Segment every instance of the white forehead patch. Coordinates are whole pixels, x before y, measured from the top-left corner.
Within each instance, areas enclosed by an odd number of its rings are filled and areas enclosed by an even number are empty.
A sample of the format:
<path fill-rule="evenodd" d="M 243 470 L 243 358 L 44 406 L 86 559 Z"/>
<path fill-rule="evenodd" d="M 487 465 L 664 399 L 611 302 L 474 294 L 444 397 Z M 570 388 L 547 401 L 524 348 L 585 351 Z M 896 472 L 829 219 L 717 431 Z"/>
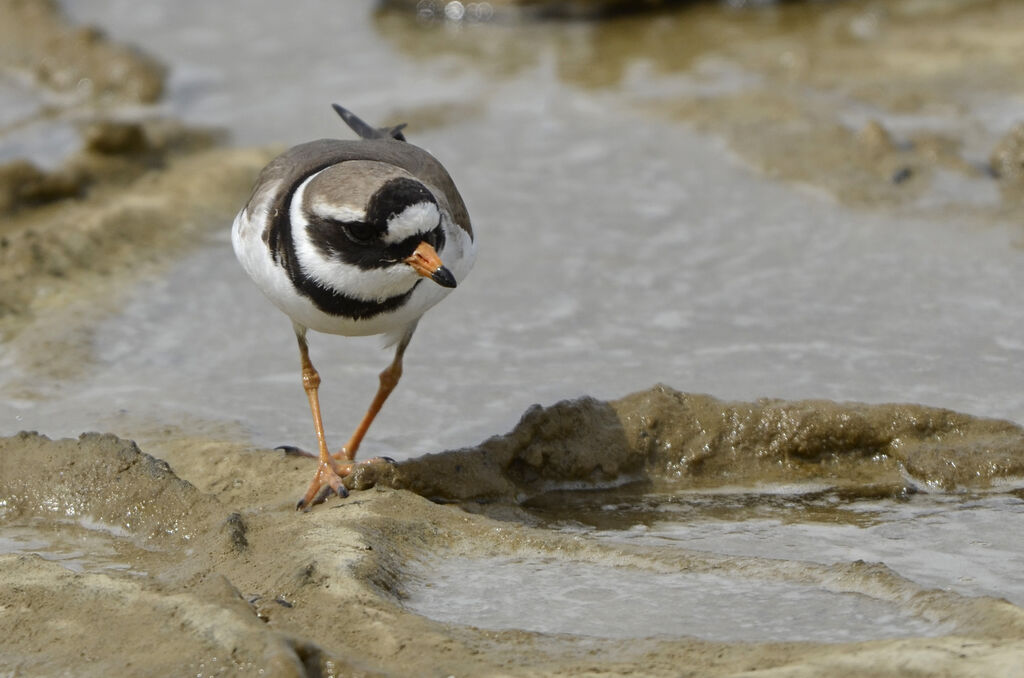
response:
<path fill-rule="evenodd" d="M 322 218 L 342 222 L 361 222 L 365 220 L 366 216 L 365 211 L 346 205 L 339 205 L 329 202 L 321 200 L 314 200 L 310 206 L 310 208 L 313 214 Z"/>
<path fill-rule="evenodd" d="M 436 228 L 440 222 L 440 215 L 437 205 L 431 202 L 421 202 L 406 207 L 402 212 L 391 217 L 388 222 L 384 242 L 388 244 L 396 244 L 414 236 L 425 234 Z"/>

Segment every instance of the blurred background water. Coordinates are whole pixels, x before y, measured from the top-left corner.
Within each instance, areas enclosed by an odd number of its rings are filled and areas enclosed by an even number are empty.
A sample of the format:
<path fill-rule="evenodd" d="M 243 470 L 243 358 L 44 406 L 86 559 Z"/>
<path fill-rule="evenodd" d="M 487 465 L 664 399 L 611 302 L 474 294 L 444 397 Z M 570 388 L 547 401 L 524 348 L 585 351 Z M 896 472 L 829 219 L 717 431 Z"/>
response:
<path fill-rule="evenodd" d="M 405 15 L 375 12 L 374 2 L 152 3 L 142 6 L 122 0 L 83 0 L 65 4 L 73 20 L 102 26 L 113 38 L 139 45 L 170 66 L 167 97 L 153 109 L 195 124 L 228 128 L 232 144 L 285 146 L 314 138 L 351 136 L 327 105 L 336 100 L 374 123 L 407 121 L 409 138 L 430 150 L 450 168 L 469 206 L 481 244 L 477 267 L 459 291 L 426 316 L 409 352 L 405 377 L 367 439 L 366 451 L 398 457 L 468 444 L 510 427 L 527 405 L 586 394 L 610 398 L 660 382 L 729 399 L 769 397 L 916 402 L 1024 422 L 1024 308 L 1019 302 L 1019 225 L 958 210 L 893 210 L 843 206 L 818 190 L 771 179 L 751 169 L 721 138 L 646 109 L 643 103 L 763 87 L 763 77 L 723 58 L 712 37 L 687 35 L 685 14 L 668 24 L 664 64 L 639 44 L 667 20 L 656 15 L 622 23 L 626 38 L 596 22 L 425 24 Z M 2 431 L 35 428 L 52 435 L 74 434 L 87 427 L 131 431 L 190 415 L 197 421 L 236 422 L 258 445 L 314 444 L 288 320 L 262 299 L 234 261 L 226 223 L 165 276 L 134 289 L 122 316 L 103 323 L 94 340 L 95 364 L 76 382 L 37 383 L 47 399 L 18 400 Z M 330 437 L 339 445 L 364 408 L 389 357 L 375 341 L 314 336 L 311 355 L 325 378 L 322 393 Z M 959 124 L 988 130 L 992 141 L 1019 102 L 1010 96 L 945 114 Z M 993 185 L 954 176 L 935 191 L 956 204 L 997 201 Z M 735 19 L 776 38 L 790 30 L 777 16 Z M 863 104 L 851 98 L 846 113 L 863 118 Z M 892 123 L 907 125 L 907 115 L 891 114 Z"/>

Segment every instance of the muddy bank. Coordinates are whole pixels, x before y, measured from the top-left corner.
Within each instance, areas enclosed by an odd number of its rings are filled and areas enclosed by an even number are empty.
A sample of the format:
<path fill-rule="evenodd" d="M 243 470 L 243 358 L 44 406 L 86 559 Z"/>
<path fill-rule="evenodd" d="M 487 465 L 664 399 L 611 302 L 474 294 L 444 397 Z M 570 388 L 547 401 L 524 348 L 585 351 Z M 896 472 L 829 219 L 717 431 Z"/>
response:
<path fill-rule="evenodd" d="M 32 676 L 74 670 L 78 675 L 155 674 L 242 675 L 262 669 L 270 675 L 409 675 L 427 670 L 435 675 L 615 675 L 635 669 L 649 675 L 737 675 L 756 670 L 789 677 L 856 664 L 873 675 L 903 675 L 910 666 L 955 676 L 1010 675 L 1024 649 L 1024 611 L 1004 601 L 923 589 L 881 565 L 842 563 L 830 566 L 599 542 L 510 520 L 517 503 L 552 487 L 593 488 L 647 475 L 651 482 L 721 486 L 756 482 L 773 466 L 779 478 L 866 488 L 894 485 L 904 475 L 933 489 L 979 487 L 1023 475 L 1024 433 L 1016 426 L 921 407 L 769 402 L 738 404 L 656 388 L 608 403 L 588 399 L 529 410 L 514 431 L 470 449 L 423 457 L 382 469 L 376 488 L 366 473 L 355 484 L 367 488 L 300 514 L 292 510 L 295 494 L 308 479 L 312 462 L 220 441 L 173 437 L 161 446 L 170 466 L 115 436 L 93 434 L 58 442 L 27 433 L 0 440 L 0 530 L 29 526 L 45 541 L 7 549 L 0 572 L 0 630 L 7 639 L 0 668 Z M 870 596 L 942 625 L 943 636 L 837 644 L 797 643 L 722 643 L 683 637 L 616 640 L 483 629 L 436 622 L 409 612 L 404 605 L 414 564 L 455 556 L 540 557 L 566 563 L 615 563 L 619 567 L 681 575 L 714 572 L 770 581 L 789 581 Z M 503 522 L 433 502 L 388 484 L 448 498 L 483 500 L 508 506 Z M 86 553 L 69 564 L 62 554 L 83 545 Z M 941 459 L 956 460 L 956 472 L 943 467 Z"/>
<path fill-rule="evenodd" d="M 99 28 L 74 26 L 65 19 L 55 0 L 3 0 L 0 4 L 0 63 L 7 69 L 23 73 L 41 86 L 65 97 L 55 108 L 60 108 L 70 102 L 102 104 L 152 103 L 163 95 L 166 70 L 163 65 L 134 47 L 109 40 Z"/>
<path fill-rule="evenodd" d="M 5 216 L 0 225 L 0 336 L 8 356 L 18 356 L 17 372 L 25 377 L 9 385 L 8 396 L 36 398 L 38 379 L 70 379 L 87 371 L 95 360 L 93 340 L 100 322 L 122 310 L 122 301 L 135 290 L 132 284 L 162 271 L 177 255 L 206 243 L 212 229 L 229 223 L 257 173 L 273 153 L 260 149 L 197 149 L 160 155 L 158 168 L 120 157 L 100 160 L 111 171 L 103 176 L 131 173 L 133 178 L 108 183 L 97 179 L 81 197 L 67 198 Z M 190 147 L 193 133 L 170 134 Z M 153 157 L 148 150 L 135 158 Z"/>
<path fill-rule="evenodd" d="M 529 410 L 511 433 L 491 439 L 474 448 L 422 457 L 394 467 L 376 466 L 365 470 L 365 477 L 443 501 L 523 501 L 561 488 L 612 487 L 627 482 L 644 482 L 657 489 L 681 490 L 729 485 L 748 485 L 810 481 L 828 483 L 853 494 L 897 496 L 918 491 L 988 488 L 1003 479 L 1024 477 L 1024 430 L 1010 422 L 981 419 L 945 410 L 915 405 L 840 404 L 827 401 L 726 403 L 709 396 L 686 394 L 661 386 L 611 402 L 585 399 Z M 352 486 L 361 486 L 358 474 Z"/>
<path fill-rule="evenodd" d="M 57 173 L 68 172 L 67 195 L 48 193 L 53 174 L 44 175 L 19 160 L 0 169 L 0 180 L 7 181 L 10 211 L 0 228 L 0 320 L 5 328 L 18 327 L 35 315 L 34 309 L 50 308 L 72 289 L 78 299 L 116 272 L 120 276 L 118 286 L 154 270 L 152 264 L 166 261 L 182 248 L 197 245 L 211 224 L 229 224 L 239 200 L 250 188 L 254 178 L 271 153 L 259 149 L 239 150 L 206 148 L 205 134 L 186 130 L 177 125 L 155 122 L 128 128 L 132 137 L 138 136 L 140 147 L 117 153 L 88 150 L 71 158 Z M 89 127 L 94 130 L 111 130 L 109 125 Z"/>
<path fill-rule="evenodd" d="M 9 337 L 44 309 L 51 311 L 88 298 L 101 305 L 129 282 L 152 273 L 184 249 L 198 245 L 212 225 L 230 223 L 237 205 L 247 193 L 260 169 L 273 154 L 265 149 L 235 150 L 215 147 L 222 135 L 213 130 L 189 128 L 177 122 L 153 118 L 130 123 L 100 117 L 76 127 L 83 145 L 54 170 L 43 170 L 26 160 L 15 159 L 0 167 L 0 293 L 0 331 Z"/>
<path fill-rule="evenodd" d="M 35 318 L 77 304 L 99 315 L 135 280 L 149 274 L 185 248 L 198 244 L 211 226 L 229 223 L 260 169 L 273 154 L 265 150 L 234 150 L 219 148 L 226 135 L 220 130 L 193 128 L 159 116 L 141 105 L 154 103 L 163 93 L 167 69 L 145 53 L 107 38 L 99 29 L 69 24 L 55 2 L 0 1 L 0 65 L 9 76 L 1 95 L 13 105 L 0 123 L 0 332 L 8 340 Z M 70 329 L 62 334 L 76 334 L 74 317 L 59 320 Z M 36 155 L 52 161 L 52 166 L 39 165 Z"/>

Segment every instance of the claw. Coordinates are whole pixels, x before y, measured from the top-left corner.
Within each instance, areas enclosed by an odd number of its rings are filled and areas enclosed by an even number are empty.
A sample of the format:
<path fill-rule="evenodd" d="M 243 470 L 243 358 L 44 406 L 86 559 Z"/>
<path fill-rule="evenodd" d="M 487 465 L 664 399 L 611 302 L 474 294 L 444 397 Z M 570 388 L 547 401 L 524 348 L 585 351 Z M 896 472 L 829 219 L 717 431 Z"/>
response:
<path fill-rule="evenodd" d="M 296 506 L 296 510 L 304 510 L 323 502 L 332 491 L 338 496 L 343 498 L 348 496 L 348 492 L 343 484 L 342 477 L 351 473 L 351 464 L 336 465 L 328 456 L 326 461 L 320 463 L 305 495 L 299 501 Z"/>
<path fill-rule="evenodd" d="M 324 502 L 332 493 L 342 498 L 348 497 L 348 490 L 342 484 L 336 489 L 326 484 L 320 491 L 317 496 L 313 501 L 313 506 Z"/>
<path fill-rule="evenodd" d="M 335 488 L 328 484 L 324 484 L 310 502 L 307 505 L 305 496 L 297 502 L 296 510 L 308 511 L 309 509 L 326 501 L 331 494 L 335 494 L 341 498 L 345 498 L 349 496 L 348 490 L 342 484 Z"/>

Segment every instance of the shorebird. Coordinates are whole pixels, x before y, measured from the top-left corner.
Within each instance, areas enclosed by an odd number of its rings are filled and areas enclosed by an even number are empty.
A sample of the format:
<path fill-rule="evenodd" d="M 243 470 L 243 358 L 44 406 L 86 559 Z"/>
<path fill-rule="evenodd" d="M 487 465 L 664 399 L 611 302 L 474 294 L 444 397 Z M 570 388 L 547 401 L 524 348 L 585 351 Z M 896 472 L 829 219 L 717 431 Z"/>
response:
<path fill-rule="evenodd" d="M 355 140 L 320 139 L 293 147 L 271 161 L 260 173 L 250 199 L 233 221 L 232 242 L 237 258 L 265 296 L 291 319 L 300 354 L 302 384 L 308 398 L 319 447 L 317 472 L 296 508 L 307 508 L 334 492 L 340 496 L 348 494 L 341 480 L 355 468 L 355 455 L 369 427 L 401 377 L 403 357 L 422 315 L 451 292 L 468 275 L 476 255 L 476 244 L 467 209 L 449 173 L 432 155 L 405 140 L 401 126 L 375 129 L 336 103 L 333 108 L 361 139 Z M 344 336 L 385 335 L 387 346 L 396 346 L 393 360 L 380 374 L 379 387 L 367 411 L 346 445 L 332 456 L 327 446 L 318 397 L 320 378 L 310 359 L 306 335 L 308 330 Z"/>

